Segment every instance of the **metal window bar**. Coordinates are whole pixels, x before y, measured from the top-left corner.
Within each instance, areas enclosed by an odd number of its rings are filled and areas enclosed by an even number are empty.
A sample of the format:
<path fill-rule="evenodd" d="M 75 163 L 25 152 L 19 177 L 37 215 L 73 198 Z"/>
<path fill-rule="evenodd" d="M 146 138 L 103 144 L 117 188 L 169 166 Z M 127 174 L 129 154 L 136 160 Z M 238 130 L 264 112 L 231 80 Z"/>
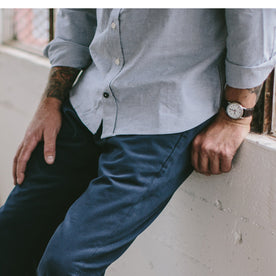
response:
<path fill-rule="evenodd" d="M 275 70 L 273 70 L 264 83 L 261 95 L 256 105 L 253 116 L 253 120 L 251 126 L 251 131 L 259 133 L 267 134 L 276 135 L 276 104 L 272 102 L 276 100 L 275 81 Z"/>
<path fill-rule="evenodd" d="M 271 112 L 272 116 L 271 121 L 271 134 L 274 136 L 276 136 L 276 94 L 275 96 L 276 90 L 276 77 L 275 68 L 274 71 L 273 82 L 272 87 L 273 85 L 272 92 L 272 99 L 271 101 L 272 105 Z"/>

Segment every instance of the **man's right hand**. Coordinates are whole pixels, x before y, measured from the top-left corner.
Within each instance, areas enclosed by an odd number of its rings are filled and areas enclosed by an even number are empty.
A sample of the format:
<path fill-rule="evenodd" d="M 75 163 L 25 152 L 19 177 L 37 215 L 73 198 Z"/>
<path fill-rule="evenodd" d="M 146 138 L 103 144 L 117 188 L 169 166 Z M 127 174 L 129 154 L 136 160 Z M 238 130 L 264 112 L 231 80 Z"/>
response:
<path fill-rule="evenodd" d="M 40 104 L 27 130 L 24 138 L 18 149 L 14 158 L 13 171 L 14 184 L 22 184 L 25 177 L 25 172 L 27 163 L 29 160 L 34 149 L 40 141 L 44 141 L 44 157 L 47 164 L 54 164 L 56 153 L 56 138 L 62 125 L 61 105 L 68 96 L 70 90 L 80 71 L 80 69 L 61 66 L 51 67 L 49 75 L 49 80 Z"/>
<path fill-rule="evenodd" d="M 44 157 L 47 164 L 53 164 L 55 159 L 56 153 L 56 138 L 59 131 L 61 127 L 62 119 L 61 111 L 60 110 L 62 102 L 58 99 L 51 97 L 42 100 L 25 134 L 25 136 L 18 149 L 14 158 L 13 167 L 13 172 L 14 184 L 22 184 L 25 177 L 25 172 L 27 163 L 29 160 L 33 151 L 37 145 L 40 141 L 44 141 Z"/>

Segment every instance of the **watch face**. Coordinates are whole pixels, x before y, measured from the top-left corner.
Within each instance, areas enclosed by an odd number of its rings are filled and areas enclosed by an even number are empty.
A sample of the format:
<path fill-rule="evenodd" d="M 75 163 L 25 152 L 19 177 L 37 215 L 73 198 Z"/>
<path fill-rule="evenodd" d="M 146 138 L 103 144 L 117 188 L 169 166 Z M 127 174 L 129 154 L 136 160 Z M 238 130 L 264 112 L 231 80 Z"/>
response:
<path fill-rule="evenodd" d="M 231 103 L 227 106 L 226 111 L 227 114 L 230 118 L 234 119 L 238 119 L 242 118 L 243 114 L 243 109 L 241 105 L 237 103 Z"/>

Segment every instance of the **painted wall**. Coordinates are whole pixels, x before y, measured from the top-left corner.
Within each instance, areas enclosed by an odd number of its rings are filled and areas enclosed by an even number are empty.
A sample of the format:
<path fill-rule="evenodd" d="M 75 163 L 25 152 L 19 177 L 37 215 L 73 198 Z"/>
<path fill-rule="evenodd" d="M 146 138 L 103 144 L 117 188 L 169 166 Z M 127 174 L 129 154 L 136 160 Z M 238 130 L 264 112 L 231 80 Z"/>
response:
<path fill-rule="evenodd" d="M 106 276 L 171 276 L 274 276 L 276 269 L 276 142 L 262 136 L 250 135 L 239 151 L 235 159 L 232 172 L 224 175 L 207 177 L 194 173 L 177 191 L 167 207 L 157 220 L 139 237 L 123 256 L 108 269 Z M 37 61 L 26 56 L 14 57 L 14 53 L 0 51 L 0 126 L 1 130 L 0 141 L 1 148 L 0 163 L 0 205 L 3 203 L 12 187 L 11 168 L 13 155 L 39 100 L 47 79 L 48 66 L 42 66 L 43 60 Z"/>
<path fill-rule="evenodd" d="M 226 175 L 206 177 L 195 173 L 180 187 L 163 213 L 135 242 L 125 255 L 111 266 L 106 276 L 128 275 L 137 276 L 143 275 L 152 276 L 166 276 L 170 275 L 179 276 L 271 276 L 275 275 L 276 267 L 276 156 L 275 141 L 271 142 L 268 138 L 251 135 L 241 148 L 235 160 L 232 172 Z"/>

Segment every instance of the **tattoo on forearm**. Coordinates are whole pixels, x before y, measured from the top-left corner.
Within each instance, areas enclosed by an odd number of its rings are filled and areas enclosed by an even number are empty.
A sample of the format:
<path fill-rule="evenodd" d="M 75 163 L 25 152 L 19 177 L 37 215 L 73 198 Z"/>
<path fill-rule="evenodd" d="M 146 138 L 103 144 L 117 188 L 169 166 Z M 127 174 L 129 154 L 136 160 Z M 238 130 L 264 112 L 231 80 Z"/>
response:
<path fill-rule="evenodd" d="M 63 102 L 68 96 L 70 89 L 71 89 L 74 82 L 80 71 L 80 70 L 74 68 L 68 67 L 53 67 L 50 72 L 47 86 L 45 90 L 44 96 L 47 97 L 53 97 L 58 99 L 62 101 Z"/>
<path fill-rule="evenodd" d="M 263 84 L 260 84 L 262 85 L 252 88 L 248 89 L 249 92 L 253 94 L 253 93 L 256 94 L 256 102 L 257 102 L 260 96 L 262 89 Z"/>

